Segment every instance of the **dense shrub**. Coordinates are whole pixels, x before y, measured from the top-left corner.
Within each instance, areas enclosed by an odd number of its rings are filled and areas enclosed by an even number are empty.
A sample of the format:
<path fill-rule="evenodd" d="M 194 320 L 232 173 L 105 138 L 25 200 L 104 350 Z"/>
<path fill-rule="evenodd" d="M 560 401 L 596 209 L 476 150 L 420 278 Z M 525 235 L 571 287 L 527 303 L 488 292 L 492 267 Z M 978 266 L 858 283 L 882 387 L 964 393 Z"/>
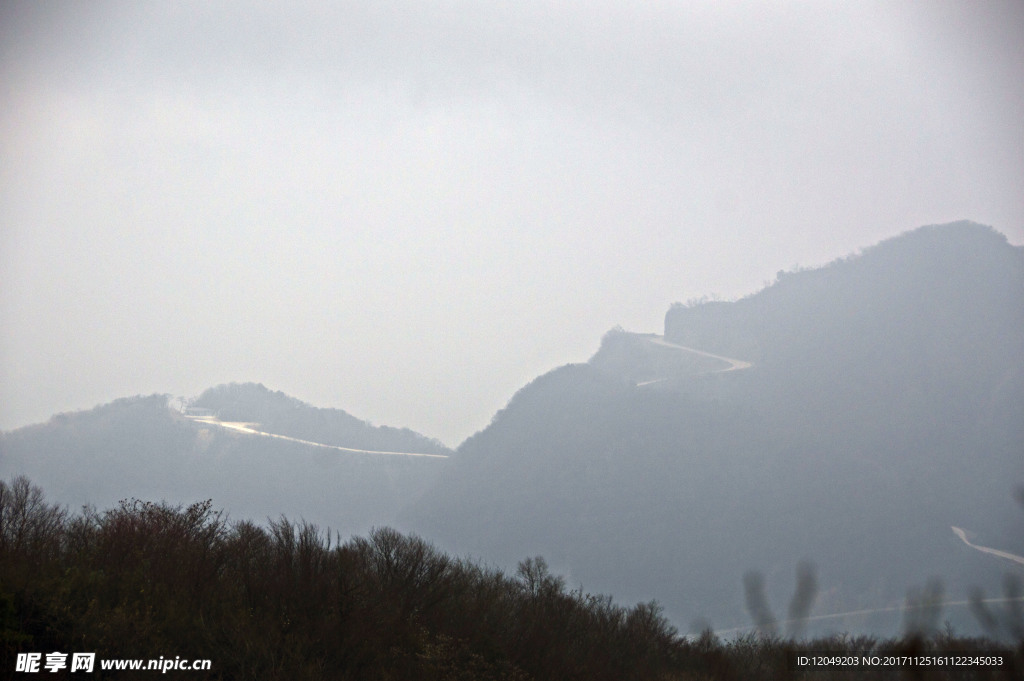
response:
<path fill-rule="evenodd" d="M 975 649 L 993 644 L 949 638 L 892 642 L 838 640 L 798 644 L 777 639 L 752 637 L 724 643 L 710 634 L 692 642 L 677 635 L 654 602 L 625 608 L 604 597 L 567 589 L 563 579 L 550 573 L 542 557 L 523 560 L 515 576 L 442 554 L 420 538 L 383 528 L 343 543 L 313 525 L 281 519 L 264 528 L 248 522 L 228 523 L 207 501 L 184 507 L 131 500 L 103 513 L 87 509 L 75 517 L 45 502 L 40 491 L 23 478 L 0 484 L 0 635 L 3 646 L 3 675 L 11 675 L 17 652 L 97 652 L 97 658 L 204 658 L 214 661 L 210 673 L 180 672 L 181 679 L 617 679 L 800 678 L 786 662 L 795 650 L 888 650 L 919 651 Z M 858 678 L 897 678 L 892 670 Z M 1010 675 L 1019 672 L 1022 652 L 1018 649 Z M 966 678 L 946 671 L 933 678 Z M 806 678 L 847 678 L 818 675 Z"/>

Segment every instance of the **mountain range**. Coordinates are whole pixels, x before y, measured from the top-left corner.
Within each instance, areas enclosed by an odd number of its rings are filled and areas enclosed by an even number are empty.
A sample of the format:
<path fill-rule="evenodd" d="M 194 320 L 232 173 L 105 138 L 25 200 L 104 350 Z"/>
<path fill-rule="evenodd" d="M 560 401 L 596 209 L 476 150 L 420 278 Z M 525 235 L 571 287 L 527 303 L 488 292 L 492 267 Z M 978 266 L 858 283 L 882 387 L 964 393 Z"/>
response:
<path fill-rule="evenodd" d="M 319 409 L 256 383 L 223 385 L 209 389 L 185 407 L 168 395 L 135 396 L 80 412 L 58 414 L 45 423 L 0 434 L 0 476 L 26 475 L 55 501 L 75 507 L 88 504 L 104 508 L 130 498 L 190 503 L 210 498 L 233 517 L 264 521 L 284 515 L 294 519 L 302 518 L 345 535 L 362 533 L 391 522 L 410 497 L 419 495 L 433 481 L 450 451 L 440 443 L 406 429 L 373 426 L 338 409 Z M 264 437 L 240 430 L 237 426 L 259 428 Z M 399 452 L 395 454 L 375 454 L 361 450 Z"/>
<path fill-rule="evenodd" d="M 487 426 L 453 450 L 407 429 L 374 427 L 340 410 L 320 409 L 254 383 L 210 388 L 181 412 L 163 395 L 122 399 L 89 411 L 54 416 L 49 422 L 0 434 L 0 476 L 27 475 L 60 503 L 105 505 L 130 496 L 185 501 L 209 497 L 235 517 L 304 517 L 348 534 L 387 524 L 418 533 L 439 547 L 504 567 L 538 554 L 573 584 L 626 601 L 657 599 L 678 625 L 730 627 L 748 623 L 755 572 L 765 584 L 764 598 L 783 620 L 797 574 L 813 568 L 818 594 L 811 614 L 824 629 L 889 633 L 901 624 L 900 608 L 915 589 L 938 602 L 965 601 L 974 588 L 997 596 L 1014 564 L 972 548 L 950 528 L 965 528 L 976 544 L 1024 555 L 1024 515 L 1013 495 L 1024 482 L 1024 251 L 987 226 L 960 222 L 919 228 L 818 268 L 784 272 L 761 291 L 734 302 L 701 301 L 669 308 L 662 335 L 610 330 L 589 362 L 557 368 L 521 388 Z M 969 627 L 968 609 L 948 605 L 942 616 Z"/>
<path fill-rule="evenodd" d="M 448 474 L 402 517 L 409 526 L 452 550 L 507 563 L 522 555 L 540 554 L 591 591 L 609 592 L 626 601 L 658 598 L 675 621 L 734 625 L 747 619 L 743 580 L 750 570 L 761 574 L 777 615 L 784 616 L 800 563 L 814 564 L 820 589 L 815 614 L 900 608 L 909 590 L 942 581 L 945 601 L 964 601 L 973 587 L 997 595 L 1007 566 L 964 545 L 950 526 L 971 528 L 985 545 L 1024 555 L 1024 515 L 1013 501 L 1014 490 L 1024 482 L 1024 251 L 990 228 L 966 222 L 916 229 L 818 269 L 780 273 L 775 283 L 740 301 L 674 305 L 666 315 L 664 338 L 612 331 L 590 363 L 559 368 L 523 387 L 485 430 L 460 445 Z M 821 621 L 833 629 L 889 631 L 902 625 L 897 611 Z M 944 613 L 959 624 L 968 616 L 963 608 Z"/>

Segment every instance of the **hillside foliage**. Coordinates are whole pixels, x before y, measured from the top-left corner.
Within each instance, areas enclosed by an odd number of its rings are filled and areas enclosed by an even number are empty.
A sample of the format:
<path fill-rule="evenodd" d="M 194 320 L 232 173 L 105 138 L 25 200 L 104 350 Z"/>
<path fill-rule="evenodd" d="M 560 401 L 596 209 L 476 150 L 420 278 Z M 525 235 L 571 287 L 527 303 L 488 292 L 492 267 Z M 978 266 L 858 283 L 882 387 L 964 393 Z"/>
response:
<path fill-rule="evenodd" d="M 623 608 L 605 597 L 568 589 L 539 556 L 522 561 L 515 576 L 445 555 L 420 538 L 385 529 L 341 542 L 316 526 L 280 519 L 263 528 L 248 522 L 229 523 L 208 501 L 181 507 L 132 499 L 104 512 L 87 509 L 76 516 L 46 502 L 41 491 L 24 477 L 0 483 L 0 637 L 6 674 L 16 653 L 28 651 L 95 651 L 100 658 L 156 658 L 167 654 L 214 661 L 210 673 L 180 672 L 180 678 L 247 679 L 587 679 L 774 679 L 802 677 L 792 666 L 792 655 L 815 650 L 896 651 L 905 654 L 962 650 L 999 652 L 1008 660 L 995 678 L 1011 678 L 1022 666 L 1024 647 L 1014 652 L 985 641 L 945 638 L 886 641 L 842 639 L 797 644 L 770 637 L 748 637 L 724 644 L 709 633 L 694 641 L 679 637 L 653 602 Z M 925 679 L 983 678 L 930 670 Z M 859 678 L 896 678 L 892 669 Z"/>

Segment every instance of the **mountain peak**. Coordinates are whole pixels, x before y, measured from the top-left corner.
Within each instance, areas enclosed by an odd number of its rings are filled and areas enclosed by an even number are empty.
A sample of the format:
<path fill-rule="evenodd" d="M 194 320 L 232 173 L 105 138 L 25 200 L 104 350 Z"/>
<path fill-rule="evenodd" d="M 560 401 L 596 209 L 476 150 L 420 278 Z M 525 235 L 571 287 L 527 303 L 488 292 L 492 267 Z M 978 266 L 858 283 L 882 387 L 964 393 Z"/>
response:
<path fill-rule="evenodd" d="M 1005 236 L 990 227 L 967 221 L 920 227 L 818 268 L 779 273 L 777 280 L 767 288 L 734 303 L 675 305 L 666 313 L 665 337 L 674 342 L 767 365 L 804 366 L 812 356 L 841 372 L 851 368 L 843 359 L 857 357 L 865 363 L 915 364 L 927 356 L 932 364 L 941 355 L 948 361 L 961 361 L 968 357 L 988 357 L 997 364 L 1021 347 L 1024 324 L 1024 251 L 1009 244 Z"/>

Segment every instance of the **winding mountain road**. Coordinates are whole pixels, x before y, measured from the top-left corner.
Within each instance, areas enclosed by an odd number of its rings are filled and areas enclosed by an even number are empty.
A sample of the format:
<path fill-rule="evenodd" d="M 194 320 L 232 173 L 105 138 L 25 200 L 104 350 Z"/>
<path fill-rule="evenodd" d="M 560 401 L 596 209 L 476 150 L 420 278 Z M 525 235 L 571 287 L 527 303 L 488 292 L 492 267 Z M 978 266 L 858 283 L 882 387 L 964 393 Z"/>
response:
<path fill-rule="evenodd" d="M 723 361 L 731 365 L 727 368 L 717 370 L 710 373 L 722 373 L 746 369 L 754 366 L 751 362 L 727 357 L 676 344 L 665 340 L 663 336 L 656 336 L 648 339 L 654 344 L 677 349 L 706 357 Z"/>
<path fill-rule="evenodd" d="M 753 366 L 751 362 L 723 356 L 666 341 L 664 336 L 650 336 L 646 338 L 654 344 L 670 348 L 725 362 L 730 365 L 726 368 L 714 370 L 706 373 L 723 373 L 747 369 Z M 655 379 L 636 383 L 637 388 L 658 383 L 668 380 L 669 377 Z"/>
<path fill-rule="evenodd" d="M 1019 564 L 1024 566 L 1024 557 L 1003 551 L 973 544 L 968 539 L 965 530 L 955 526 L 951 526 L 952 531 L 966 544 L 970 547 L 975 549 L 981 552 L 996 556 Z"/>
<path fill-rule="evenodd" d="M 311 446 L 335 450 L 350 453 L 366 454 L 447 459 L 448 455 L 412 452 L 401 452 L 359 449 L 326 444 L 257 430 L 251 427 L 257 424 L 244 422 L 223 422 L 213 418 L 205 417 L 185 416 L 195 422 L 223 428 L 247 434 L 273 438 L 294 442 Z"/>

